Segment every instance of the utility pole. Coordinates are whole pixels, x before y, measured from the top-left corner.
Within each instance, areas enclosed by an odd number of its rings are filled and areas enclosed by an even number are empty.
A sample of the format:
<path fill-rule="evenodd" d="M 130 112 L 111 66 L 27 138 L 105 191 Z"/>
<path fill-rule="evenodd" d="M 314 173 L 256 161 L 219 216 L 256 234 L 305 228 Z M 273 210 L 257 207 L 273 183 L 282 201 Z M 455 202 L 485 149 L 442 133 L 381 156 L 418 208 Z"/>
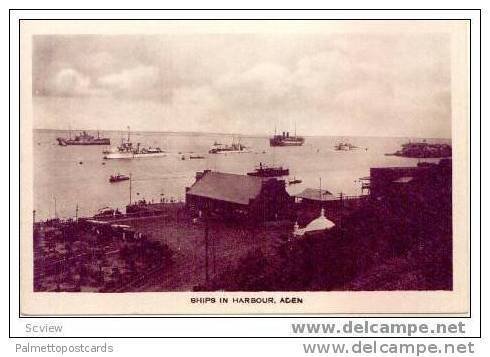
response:
<path fill-rule="evenodd" d="M 343 194 L 344 193 L 340 192 L 340 217 L 339 221 L 340 225 L 341 238 L 343 238 L 343 227 L 342 223 L 343 219 Z"/>
<path fill-rule="evenodd" d="M 209 262 L 208 255 L 209 235 L 209 228 L 208 215 L 207 208 L 206 208 L 203 213 L 204 213 L 205 225 L 205 280 L 207 285 L 209 281 L 209 274 L 208 270 Z"/>
<path fill-rule="evenodd" d="M 213 247 L 213 252 L 212 250 L 213 258 L 213 276 L 217 275 L 216 274 L 216 235 L 214 235 L 213 239 L 212 237 Z"/>
<path fill-rule="evenodd" d="M 132 203 L 132 175 L 130 172 L 129 179 L 129 205 L 133 204 Z"/>
<path fill-rule="evenodd" d="M 319 179 L 319 196 L 321 202 L 322 199 L 322 187 L 321 176 Z"/>
<path fill-rule="evenodd" d="M 52 197 L 54 198 L 54 212 L 55 218 L 59 218 L 57 216 L 57 207 L 56 196 Z"/>

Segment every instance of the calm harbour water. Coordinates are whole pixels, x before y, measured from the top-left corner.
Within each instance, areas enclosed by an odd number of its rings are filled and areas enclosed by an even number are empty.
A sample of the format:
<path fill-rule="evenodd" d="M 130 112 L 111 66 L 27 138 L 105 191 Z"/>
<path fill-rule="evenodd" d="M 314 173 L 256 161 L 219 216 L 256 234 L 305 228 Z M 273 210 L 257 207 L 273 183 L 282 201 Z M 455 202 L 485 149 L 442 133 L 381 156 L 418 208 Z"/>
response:
<path fill-rule="evenodd" d="M 370 167 L 403 166 L 414 166 L 420 160 L 383 155 L 398 150 L 409 138 L 337 137 L 306 137 L 305 146 L 270 148 L 267 137 L 241 137 L 240 142 L 252 149 L 253 153 L 218 155 L 211 155 L 206 152 L 215 140 L 228 145 L 234 137 L 229 135 L 161 133 L 132 133 L 132 141 L 147 146 L 158 146 L 168 152 L 168 156 L 127 160 L 103 160 L 102 152 L 107 146 L 59 146 L 56 141 L 57 136 L 68 137 L 68 132 L 58 131 L 34 130 L 34 206 L 37 220 L 55 217 L 55 199 L 58 217 L 74 217 L 77 204 L 80 216 L 93 215 L 99 209 L 107 206 L 123 210 L 129 201 L 129 182 L 109 183 L 109 175 L 117 173 L 132 174 L 132 201 L 140 199 L 159 201 L 162 194 L 168 199 L 184 200 L 186 186 L 193 184 L 196 171 L 207 169 L 240 174 L 253 170 L 259 163 L 282 165 L 290 168 L 290 178 L 302 179 L 303 183 L 286 187 L 290 194 L 296 194 L 307 188 L 318 188 L 321 180 L 322 188 L 336 194 L 342 192 L 349 195 L 360 195 L 360 185 L 358 178 L 368 176 Z M 364 149 L 336 152 L 332 147 L 341 140 L 346 140 Z M 113 147 L 121 141 L 122 132 L 101 132 L 101 136 L 110 137 Z M 194 152 L 204 155 L 206 159 L 196 160 L 182 160 L 179 152 L 186 153 Z M 449 140 L 429 140 L 433 142 L 449 142 Z"/>

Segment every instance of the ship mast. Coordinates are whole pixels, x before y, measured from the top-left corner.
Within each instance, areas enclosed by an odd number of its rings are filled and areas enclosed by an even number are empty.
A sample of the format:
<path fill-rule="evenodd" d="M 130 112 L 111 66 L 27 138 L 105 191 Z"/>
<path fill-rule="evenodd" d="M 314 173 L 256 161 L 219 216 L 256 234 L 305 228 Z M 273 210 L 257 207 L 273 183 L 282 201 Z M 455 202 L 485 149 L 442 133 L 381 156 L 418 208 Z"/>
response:
<path fill-rule="evenodd" d="M 127 127 L 128 131 L 128 144 L 130 141 L 130 126 Z"/>

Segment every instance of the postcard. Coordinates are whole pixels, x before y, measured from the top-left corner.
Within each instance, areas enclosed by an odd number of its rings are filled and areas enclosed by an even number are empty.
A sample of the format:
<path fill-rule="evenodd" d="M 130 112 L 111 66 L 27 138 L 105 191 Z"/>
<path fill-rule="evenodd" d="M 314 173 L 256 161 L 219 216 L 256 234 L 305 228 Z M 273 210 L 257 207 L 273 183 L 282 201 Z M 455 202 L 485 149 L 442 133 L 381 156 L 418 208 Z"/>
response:
<path fill-rule="evenodd" d="M 27 315 L 156 315 L 396 314 L 469 314 L 469 50 L 467 21 L 389 20 L 23 20 L 20 25 L 21 149 L 21 313 Z"/>

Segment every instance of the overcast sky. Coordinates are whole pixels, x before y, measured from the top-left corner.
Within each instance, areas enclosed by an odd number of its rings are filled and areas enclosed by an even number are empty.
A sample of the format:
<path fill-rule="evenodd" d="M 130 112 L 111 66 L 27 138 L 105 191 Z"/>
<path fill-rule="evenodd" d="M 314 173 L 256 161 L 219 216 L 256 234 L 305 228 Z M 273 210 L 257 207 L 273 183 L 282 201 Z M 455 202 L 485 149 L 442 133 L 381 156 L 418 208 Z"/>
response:
<path fill-rule="evenodd" d="M 33 69 L 34 125 L 38 128 L 54 128 L 123 129 L 128 125 L 137 130 L 174 131 L 203 131 L 254 134 L 271 134 L 275 128 L 292 131 L 296 122 L 299 135 L 370 135 L 436 137 L 451 137 L 450 54 L 448 35 L 360 34 L 297 34 L 199 34 L 104 36 L 49 35 L 33 36 Z"/>

